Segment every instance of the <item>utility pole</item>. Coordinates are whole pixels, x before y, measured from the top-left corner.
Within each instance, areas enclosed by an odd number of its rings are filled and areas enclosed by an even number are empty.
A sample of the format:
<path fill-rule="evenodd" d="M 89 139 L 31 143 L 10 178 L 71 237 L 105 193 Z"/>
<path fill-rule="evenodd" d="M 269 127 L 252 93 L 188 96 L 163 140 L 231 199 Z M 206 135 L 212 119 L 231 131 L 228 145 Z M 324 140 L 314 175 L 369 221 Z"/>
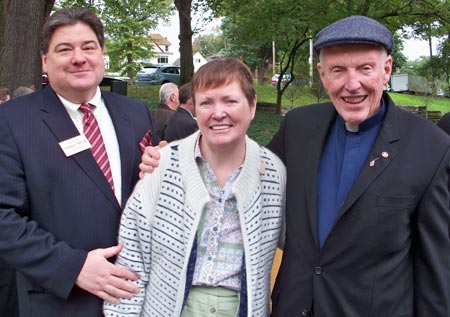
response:
<path fill-rule="evenodd" d="M 273 39 L 272 44 L 272 73 L 273 71 L 272 75 L 275 75 L 276 71 L 276 53 L 275 46 L 275 42 Z"/>

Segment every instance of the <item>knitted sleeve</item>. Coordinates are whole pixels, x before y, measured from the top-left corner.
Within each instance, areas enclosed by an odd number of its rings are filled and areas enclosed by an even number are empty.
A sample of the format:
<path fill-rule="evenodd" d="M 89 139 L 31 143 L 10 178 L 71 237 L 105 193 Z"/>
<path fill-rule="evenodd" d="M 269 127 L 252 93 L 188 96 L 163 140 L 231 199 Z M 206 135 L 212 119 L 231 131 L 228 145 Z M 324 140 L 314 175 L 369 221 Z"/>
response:
<path fill-rule="evenodd" d="M 165 168 L 165 164 L 167 155 L 161 155 L 159 167 L 156 171 L 151 174 L 146 174 L 144 178 L 139 181 L 136 186 L 127 202 L 121 218 L 119 233 L 119 243 L 124 247 L 118 256 L 115 264 L 133 271 L 139 275 L 139 281 L 128 281 L 139 287 L 140 292 L 129 299 L 120 298 L 120 304 L 116 305 L 108 302 L 104 302 L 104 314 L 106 317 L 137 316 L 146 316 L 145 311 L 142 311 L 145 303 L 146 288 L 149 283 L 149 276 L 151 261 L 151 235 L 153 218 L 155 213 L 157 200 L 160 186 L 161 176 Z"/>

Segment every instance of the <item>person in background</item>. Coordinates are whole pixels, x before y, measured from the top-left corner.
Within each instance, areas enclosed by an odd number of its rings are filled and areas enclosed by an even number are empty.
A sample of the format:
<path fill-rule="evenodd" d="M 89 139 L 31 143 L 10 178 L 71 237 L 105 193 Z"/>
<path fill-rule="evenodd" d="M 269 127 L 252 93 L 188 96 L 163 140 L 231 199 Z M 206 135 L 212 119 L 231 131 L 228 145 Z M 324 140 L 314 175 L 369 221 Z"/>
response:
<path fill-rule="evenodd" d="M 157 109 L 154 114 L 154 120 L 158 135 L 160 141 L 165 140 L 165 132 L 169 122 L 172 117 L 175 113 L 179 105 L 179 93 L 177 85 L 173 83 L 166 83 L 161 86 L 159 91 L 160 103 Z"/>
<path fill-rule="evenodd" d="M 4 87 L 0 87 L 0 104 L 1 104 L 9 100 L 10 100 L 10 90 L 8 88 Z"/>
<path fill-rule="evenodd" d="M 20 317 L 48 317 L 52 316 L 89 317 L 101 317 L 103 300 L 117 301 L 118 297 L 132 297 L 139 289 L 122 278 L 135 279 L 139 277 L 133 272 L 114 265 L 111 261 L 122 249 L 117 243 L 117 233 L 122 208 L 138 179 L 138 167 L 143 147 L 151 142 L 157 143 L 157 138 L 152 138 L 152 119 L 149 109 L 142 103 L 120 95 L 99 90 L 99 86 L 104 74 L 104 38 L 103 25 L 96 15 L 83 8 L 66 8 L 54 12 L 47 20 L 43 28 L 41 51 L 43 69 L 50 77 L 49 87 L 10 101 L 0 108 L 0 259 L 17 271 Z"/>
<path fill-rule="evenodd" d="M 287 113 L 268 147 L 282 159 L 287 168 L 286 211 L 286 238 L 281 265 L 272 294 L 272 316 L 450 316 L 450 218 L 448 185 L 450 178 L 450 138 L 434 124 L 425 119 L 398 108 L 383 88 L 388 83 L 392 68 L 393 37 L 391 32 L 379 22 L 365 16 L 352 16 L 333 23 L 318 33 L 313 46 L 319 57 L 318 70 L 323 84 L 328 92 L 331 102 L 295 108 Z M 142 157 L 141 170 L 148 173 L 156 167 L 159 155 L 154 148 L 149 147 Z"/>
<path fill-rule="evenodd" d="M 22 86 L 20 86 L 14 90 L 12 96 L 12 98 L 14 98 L 26 95 L 30 93 L 34 92 L 34 90 L 28 87 Z"/>
<path fill-rule="evenodd" d="M 445 114 L 444 114 L 437 124 L 440 128 L 444 130 L 446 133 L 450 135 L 450 112 Z"/>
<path fill-rule="evenodd" d="M 167 126 L 165 134 L 165 141 L 170 142 L 176 140 L 181 139 L 188 136 L 194 132 L 198 130 L 198 125 L 196 120 L 194 116 L 195 112 L 194 105 L 191 96 L 191 84 L 189 83 L 180 87 L 179 92 L 179 99 L 180 105 L 175 113 L 172 117 Z"/>
<path fill-rule="evenodd" d="M 212 61 L 202 66 L 194 75 L 192 81 L 192 95 L 198 122 L 199 130 L 186 138 L 171 143 L 161 150 L 160 166 L 153 174 L 147 174 L 138 183 L 125 208 L 120 225 L 119 241 L 124 247 L 115 263 L 140 274 L 139 280 L 134 282 L 140 289 L 139 294 L 131 299 L 123 299 L 119 305 L 105 302 L 104 311 L 106 316 L 176 316 L 193 317 L 214 315 L 221 316 L 269 316 L 270 271 L 276 247 L 283 238 L 285 171 L 283 164 L 275 155 L 246 136 L 247 130 L 255 114 L 256 106 L 256 97 L 251 74 L 246 65 L 232 57 Z"/>

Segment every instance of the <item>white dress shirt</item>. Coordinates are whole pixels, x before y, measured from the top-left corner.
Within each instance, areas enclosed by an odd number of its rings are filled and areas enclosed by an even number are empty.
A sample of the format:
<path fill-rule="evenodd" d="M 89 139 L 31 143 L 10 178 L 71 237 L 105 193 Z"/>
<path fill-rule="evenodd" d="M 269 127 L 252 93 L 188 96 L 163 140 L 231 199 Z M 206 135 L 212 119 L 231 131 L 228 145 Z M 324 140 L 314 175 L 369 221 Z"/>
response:
<path fill-rule="evenodd" d="M 121 177 L 121 163 L 119 147 L 113 123 L 101 95 L 100 89 L 98 86 L 95 96 L 90 100 L 86 102 L 96 107 L 90 108 L 95 117 L 100 129 L 107 153 L 111 169 L 114 185 L 114 192 L 120 206 L 121 204 L 121 194 L 122 190 Z M 63 97 L 57 94 L 67 111 L 79 132 L 84 135 L 83 128 L 83 113 L 79 110 L 80 104 L 76 104 L 69 101 Z"/>

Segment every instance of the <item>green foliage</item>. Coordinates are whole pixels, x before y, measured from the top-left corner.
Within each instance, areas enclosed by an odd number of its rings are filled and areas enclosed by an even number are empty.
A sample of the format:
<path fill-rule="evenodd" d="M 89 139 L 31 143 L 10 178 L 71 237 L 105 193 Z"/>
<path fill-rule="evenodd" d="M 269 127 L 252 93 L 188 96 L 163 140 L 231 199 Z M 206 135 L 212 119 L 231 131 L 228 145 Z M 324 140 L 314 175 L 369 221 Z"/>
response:
<path fill-rule="evenodd" d="M 404 66 L 406 65 L 407 61 L 407 59 L 403 53 L 403 44 L 400 38 L 397 34 L 398 33 L 394 33 L 394 44 L 395 42 L 394 48 L 392 54 L 393 60 L 392 73 L 399 73 Z"/>
<path fill-rule="evenodd" d="M 105 24 L 106 32 L 108 36 L 108 53 L 112 61 L 111 64 L 116 66 L 121 73 L 131 78 L 139 70 L 141 66 L 138 61 L 145 58 L 149 58 L 152 54 L 152 43 L 148 36 L 150 30 L 155 28 L 159 19 L 167 17 L 170 13 L 171 1 L 151 0 L 130 1 L 116 0 L 104 0 L 104 7 L 102 11 L 102 18 Z"/>
<path fill-rule="evenodd" d="M 208 34 L 204 35 L 201 35 L 195 38 L 193 44 L 193 52 L 200 52 L 204 57 L 208 57 L 221 51 L 224 50 L 225 46 L 224 38 L 222 34 Z"/>
<path fill-rule="evenodd" d="M 99 10 L 102 4 L 102 1 L 96 0 L 61 0 L 55 2 L 55 10 L 62 8 L 75 7 L 83 7 L 97 14 L 100 14 Z"/>
<path fill-rule="evenodd" d="M 247 132 L 248 135 L 257 142 L 262 145 L 267 145 L 272 138 L 276 131 L 278 130 L 282 117 L 266 111 L 257 110 L 254 118 Z"/>
<path fill-rule="evenodd" d="M 428 110 L 433 111 L 440 111 L 443 113 L 450 112 L 450 99 L 446 98 L 434 97 L 429 97 L 427 101 L 421 96 L 406 94 L 389 92 L 390 96 L 397 105 L 408 106 L 426 106 L 426 103 L 428 103 Z"/>
<path fill-rule="evenodd" d="M 131 78 L 142 66 L 137 62 L 142 59 L 150 58 L 154 54 L 152 51 L 153 46 L 151 41 L 148 37 L 149 32 L 157 26 L 158 21 L 166 19 L 170 16 L 172 8 L 172 1 L 166 0 L 60 0 L 60 7 L 76 6 L 85 7 L 97 13 L 105 26 L 107 52 L 110 59 L 110 63 L 111 71 L 118 71 L 122 75 L 127 76 Z"/>
<path fill-rule="evenodd" d="M 159 92 L 160 86 L 156 85 L 139 86 L 133 85 L 128 85 L 128 96 L 135 99 L 139 100 L 145 103 L 151 110 L 153 112 L 155 111 L 157 106 L 159 103 Z"/>
<path fill-rule="evenodd" d="M 438 59 L 436 62 L 436 67 L 440 70 L 440 74 L 442 79 L 445 83 L 446 87 L 443 89 L 446 91 L 450 91 L 450 41 L 448 37 L 448 35 L 440 44 L 438 47 Z"/>

